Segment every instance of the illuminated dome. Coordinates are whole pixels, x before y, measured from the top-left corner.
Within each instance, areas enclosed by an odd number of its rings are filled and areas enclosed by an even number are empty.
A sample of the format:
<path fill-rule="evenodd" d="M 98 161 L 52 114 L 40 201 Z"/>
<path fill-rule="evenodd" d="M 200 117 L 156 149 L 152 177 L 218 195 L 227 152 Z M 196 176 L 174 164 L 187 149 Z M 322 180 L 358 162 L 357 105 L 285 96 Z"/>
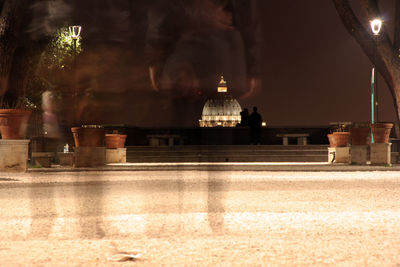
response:
<path fill-rule="evenodd" d="M 201 127 L 235 127 L 241 120 L 240 112 L 243 110 L 237 100 L 227 93 L 228 89 L 226 82 L 222 76 L 218 88 L 218 94 L 216 98 L 211 99 L 207 100 L 204 106 L 202 114 L 202 118 L 199 122 Z"/>

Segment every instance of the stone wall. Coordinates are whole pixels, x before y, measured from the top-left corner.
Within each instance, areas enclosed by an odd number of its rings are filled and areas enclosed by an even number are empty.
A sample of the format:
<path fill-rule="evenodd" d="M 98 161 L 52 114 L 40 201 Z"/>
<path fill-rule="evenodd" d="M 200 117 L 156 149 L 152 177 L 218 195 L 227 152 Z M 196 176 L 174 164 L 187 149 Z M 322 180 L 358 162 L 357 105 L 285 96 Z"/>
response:
<path fill-rule="evenodd" d="M 24 172 L 27 170 L 28 154 L 28 148 L 29 140 L 6 140 L 0 139 L 0 171 L 7 172 Z"/>

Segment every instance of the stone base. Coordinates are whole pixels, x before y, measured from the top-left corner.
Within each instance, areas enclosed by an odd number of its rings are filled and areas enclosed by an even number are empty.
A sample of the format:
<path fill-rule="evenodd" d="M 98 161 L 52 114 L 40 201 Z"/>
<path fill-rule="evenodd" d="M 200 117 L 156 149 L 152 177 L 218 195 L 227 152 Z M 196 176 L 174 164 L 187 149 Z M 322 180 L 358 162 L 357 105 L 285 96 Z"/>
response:
<path fill-rule="evenodd" d="M 330 163 L 349 163 L 350 161 L 350 148 L 348 147 L 329 147 L 328 150 L 329 156 L 328 154 L 328 159 Z"/>
<path fill-rule="evenodd" d="M 51 167 L 51 164 L 54 157 L 54 153 L 50 152 L 32 152 L 32 156 L 31 157 L 35 165 L 42 167 L 49 168 Z"/>
<path fill-rule="evenodd" d="M 328 163 L 334 163 L 336 151 L 336 148 L 334 147 L 328 147 Z"/>
<path fill-rule="evenodd" d="M 101 166 L 105 165 L 106 159 L 106 148 L 104 147 L 77 147 L 73 150 L 75 154 L 74 167 L 90 167 Z"/>
<path fill-rule="evenodd" d="M 394 164 L 398 164 L 399 162 L 399 152 L 391 152 L 391 163 Z"/>
<path fill-rule="evenodd" d="M 28 148 L 30 140 L 4 140 L 0 139 L 0 171 L 11 172 L 26 172 L 28 167 L 27 163 L 28 161 Z"/>
<path fill-rule="evenodd" d="M 368 160 L 368 146 L 366 145 L 364 146 L 351 146 L 351 164 L 364 165 L 366 165 Z"/>
<path fill-rule="evenodd" d="M 370 158 L 371 164 L 376 165 L 390 165 L 391 163 L 391 143 L 375 143 L 371 144 Z"/>
<path fill-rule="evenodd" d="M 126 148 L 118 148 L 116 149 L 106 149 L 106 163 L 126 163 Z"/>
<path fill-rule="evenodd" d="M 59 152 L 58 154 L 59 162 L 61 166 L 73 166 L 74 164 L 74 154 L 73 152 L 69 152 L 63 153 L 65 152 Z"/>
<path fill-rule="evenodd" d="M 147 137 L 149 141 L 149 145 L 152 146 L 174 146 L 174 140 L 178 140 L 179 143 L 183 142 L 180 135 L 162 134 L 158 134 L 156 135 L 147 135 Z"/>

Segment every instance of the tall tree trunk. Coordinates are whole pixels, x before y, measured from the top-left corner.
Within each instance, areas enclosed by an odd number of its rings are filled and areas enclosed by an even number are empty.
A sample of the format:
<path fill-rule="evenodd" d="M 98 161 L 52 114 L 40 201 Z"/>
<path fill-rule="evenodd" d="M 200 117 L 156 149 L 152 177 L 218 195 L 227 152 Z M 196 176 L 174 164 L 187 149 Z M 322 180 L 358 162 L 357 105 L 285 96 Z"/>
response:
<path fill-rule="evenodd" d="M 15 50 L 13 59 L 13 63 L 10 71 L 8 89 L 4 96 L 5 101 L 11 101 L 16 99 L 21 96 L 26 96 L 26 89 L 29 81 L 33 79 L 36 74 L 36 70 L 42 54 L 44 51 L 48 43 L 48 38 L 44 38 L 43 40 L 37 41 L 30 41 L 22 47 L 20 46 Z"/>
<path fill-rule="evenodd" d="M 394 25 L 394 47 L 398 52 L 400 48 L 400 0 L 395 0 L 395 16 Z"/>
<path fill-rule="evenodd" d="M 20 32 L 25 10 L 28 5 L 29 0 L 4 0 L 4 3 L 2 0 L 2 6 L 0 16 L 0 101 L 0 105 L 5 93 L 8 89 L 9 77 L 13 60 L 14 53 L 17 45 L 18 45 L 18 36 Z"/>

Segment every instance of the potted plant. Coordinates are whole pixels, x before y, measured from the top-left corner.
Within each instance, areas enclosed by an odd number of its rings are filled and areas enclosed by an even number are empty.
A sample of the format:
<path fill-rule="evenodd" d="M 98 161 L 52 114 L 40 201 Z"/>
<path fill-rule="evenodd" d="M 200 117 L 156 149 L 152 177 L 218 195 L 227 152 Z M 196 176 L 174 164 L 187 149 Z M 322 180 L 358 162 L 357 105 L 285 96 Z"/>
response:
<path fill-rule="evenodd" d="M 327 135 L 328 137 L 329 142 L 330 146 L 331 147 L 333 148 L 337 146 L 336 143 L 333 133 L 331 133 Z"/>
<path fill-rule="evenodd" d="M 105 130 L 103 126 L 101 125 L 83 125 L 80 127 L 72 127 L 71 130 L 72 131 L 75 144 L 75 147 L 104 147 L 105 141 Z"/>
<path fill-rule="evenodd" d="M 391 130 L 393 126 L 393 123 L 373 123 L 375 124 L 370 124 L 372 135 L 375 143 L 389 143 L 389 139 Z"/>
<path fill-rule="evenodd" d="M 334 127 L 332 131 L 332 135 L 330 138 L 333 146 L 334 145 L 337 147 L 344 147 L 348 146 L 349 142 L 350 133 L 348 131 L 348 124 L 342 123 L 340 123 Z M 328 137 L 329 139 L 329 134 Z"/>
<path fill-rule="evenodd" d="M 370 130 L 369 123 L 359 122 L 358 123 L 354 123 L 350 128 L 351 140 L 351 144 L 354 146 L 362 146 L 367 145 L 370 141 Z"/>
<path fill-rule="evenodd" d="M 128 135 L 121 134 L 117 132 L 119 131 L 114 131 L 111 133 L 109 133 L 105 135 L 105 140 L 106 148 L 109 149 L 123 148 L 125 147 L 125 143 L 127 136 Z"/>
<path fill-rule="evenodd" d="M 11 103 L 9 102 L 1 101 L 0 116 L 0 132 L 3 139 L 21 139 L 25 138 L 27 128 L 30 115 L 31 115 L 32 111 L 36 106 L 25 97 L 22 97 Z"/>

